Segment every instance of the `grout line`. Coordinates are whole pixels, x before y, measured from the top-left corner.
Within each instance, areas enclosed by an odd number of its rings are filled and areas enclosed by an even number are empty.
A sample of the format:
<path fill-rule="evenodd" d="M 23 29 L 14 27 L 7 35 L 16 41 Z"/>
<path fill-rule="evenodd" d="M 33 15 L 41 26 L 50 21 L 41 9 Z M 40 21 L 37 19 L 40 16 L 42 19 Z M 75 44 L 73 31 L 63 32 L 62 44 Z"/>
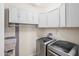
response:
<path fill-rule="evenodd" d="M 5 37 L 5 39 L 16 39 L 16 37 L 15 36 L 11 36 L 9 37 Z"/>

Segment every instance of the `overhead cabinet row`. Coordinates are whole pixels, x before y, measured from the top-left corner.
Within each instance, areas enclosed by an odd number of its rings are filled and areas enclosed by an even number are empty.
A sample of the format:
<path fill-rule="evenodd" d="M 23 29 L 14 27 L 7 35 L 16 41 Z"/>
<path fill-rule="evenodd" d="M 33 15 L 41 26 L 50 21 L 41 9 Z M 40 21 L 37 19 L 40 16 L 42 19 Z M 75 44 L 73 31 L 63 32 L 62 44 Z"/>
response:
<path fill-rule="evenodd" d="M 20 10 L 16 8 L 9 8 L 9 22 L 12 23 L 16 23 L 31 24 L 38 24 L 38 27 L 48 27 L 46 28 L 51 27 L 79 27 L 79 4 L 77 3 L 66 3 L 68 4 L 61 3 L 59 6 L 57 3 L 56 9 L 53 5 L 52 7 L 54 7 L 54 9 L 43 13 L 40 13 L 40 14 L 32 12 L 27 10 L 28 11 L 24 10 Z"/>
<path fill-rule="evenodd" d="M 71 4 L 62 4 L 57 8 L 56 9 L 51 11 L 47 13 L 41 13 L 39 17 L 40 18 L 39 23 L 39 27 L 79 27 L 79 4 L 75 3 L 77 4 L 73 3 L 69 3 Z"/>

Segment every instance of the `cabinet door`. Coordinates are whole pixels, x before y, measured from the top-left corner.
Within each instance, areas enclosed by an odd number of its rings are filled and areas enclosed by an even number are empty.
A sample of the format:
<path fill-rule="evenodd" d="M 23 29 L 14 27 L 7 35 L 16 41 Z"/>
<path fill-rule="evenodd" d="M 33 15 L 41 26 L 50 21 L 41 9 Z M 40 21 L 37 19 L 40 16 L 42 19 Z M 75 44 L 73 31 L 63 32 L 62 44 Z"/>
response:
<path fill-rule="evenodd" d="M 17 8 L 9 8 L 9 22 L 12 23 L 18 23 L 18 12 Z"/>
<path fill-rule="evenodd" d="M 27 10 L 20 10 L 19 13 L 19 23 L 32 24 L 38 24 L 38 14 L 35 13 Z"/>
<path fill-rule="evenodd" d="M 33 12 L 29 11 L 28 12 L 28 17 L 27 21 L 28 19 L 28 24 L 34 24 L 34 16 Z"/>
<path fill-rule="evenodd" d="M 13 7 L 9 9 L 9 22 L 12 23 L 17 23 L 30 24 L 36 24 L 37 20 L 35 23 L 34 18 L 35 20 L 33 13 L 33 12 L 27 10 L 23 10 L 15 8 L 13 8 Z M 36 16 L 37 16 L 37 15 L 36 14 Z"/>
<path fill-rule="evenodd" d="M 24 10 L 19 10 L 19 23 L 30 24 L 38 24 L 38 13 L 32 12 L 34 11 Z"/>
<path fill-rule="evenodd" d="M 66 8 L 67 14 L 66 13 L 67 20 L 67 27 L 79 27 L 79 3 L 69 3 L 71 4 L 66 4 L 66 6 L 67 10 Z"/>
<path fill-rule="evenodd" d="M 60 27 L 65 27 L 66 25 L 65 13 L 65 4 L 61 4 L 60 8 L 59 9 L 59 19 Z"/>
<path fill-rule="evenodd" d="M 23 10 L 19 10 L 19 18 L 18 23 L 27 23 L 25 24 L 29 23 L 28 16 L 28 12 L 27 12 Z"/>
<path fill-rule="evenodd" d="M 39 17 L 38 19 L 39 13 L 33 13 L 33 20 L 34 24 L 38 24 L 38 21 Z"/>
<path fill-rule="evenodd" d="M 39 18 L 38 23 L 39 21 L 39 27 L 47 27 L 47 14 L 45 13 L 41 13 L 43 14 L 40 14 L 38 18 Z"/>
<path fill-rule="evenodd" d="M 47 22 L 48 22 L 47 27 L 58 27 L 59 25 L 59 9 L 55 9 L 57 10 L 54 10 L 48 13 L 48 17 Z"/>

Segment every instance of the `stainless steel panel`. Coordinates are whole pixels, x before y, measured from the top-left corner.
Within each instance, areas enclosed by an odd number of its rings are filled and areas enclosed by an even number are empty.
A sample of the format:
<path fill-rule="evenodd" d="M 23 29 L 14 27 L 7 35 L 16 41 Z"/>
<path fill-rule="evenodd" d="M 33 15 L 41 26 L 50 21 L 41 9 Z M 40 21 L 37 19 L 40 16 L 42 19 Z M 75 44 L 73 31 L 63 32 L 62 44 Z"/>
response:
<path fill-rule="evenodd" d="M 49 50 L 47 52 L 47 56 L 59 56 L 57 54 Z"/>

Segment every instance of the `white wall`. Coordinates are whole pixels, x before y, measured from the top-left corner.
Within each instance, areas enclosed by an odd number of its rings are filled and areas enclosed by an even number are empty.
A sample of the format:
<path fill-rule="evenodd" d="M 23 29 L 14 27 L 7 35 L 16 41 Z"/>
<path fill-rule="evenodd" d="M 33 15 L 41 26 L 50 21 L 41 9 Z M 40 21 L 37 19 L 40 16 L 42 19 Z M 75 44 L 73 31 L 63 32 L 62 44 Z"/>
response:
<path fill-rule="evenodd" d="M 64 40 L 69 41 L 74 43 L 79 44 L 79 28 L 62 28 L 54 29 L 56 28 L 52 29 L 54 28 L 50 29 L 40 29 L 39 33 L 39 37 L 44 36 L 48 33 L 50 33 L 51 32 L 54 36 L 56 38 L 59 40 Z"/>
<path fill-rule="evenodd" d="M 19 44 L 20 42 L 19 47 L 19 51 L 20 55 L 25 56 L 26 55 L 30 56 L 31 55 L 35 55 L 36 53 L 36 39 L 38 38 L 37 34 L 38 30 L 37 30 L 36 26 L 30 25 L 25 25 L 27 26 L 22 26 L 21 25 L 20 30 L 19 34 L 20 32 L 19 37 L 19 41 L 20 39 Z"/>
<path fill-rule="evenodd" d="M 0 56 L 4 56 L 4 4 L 0 3 Z"/>

